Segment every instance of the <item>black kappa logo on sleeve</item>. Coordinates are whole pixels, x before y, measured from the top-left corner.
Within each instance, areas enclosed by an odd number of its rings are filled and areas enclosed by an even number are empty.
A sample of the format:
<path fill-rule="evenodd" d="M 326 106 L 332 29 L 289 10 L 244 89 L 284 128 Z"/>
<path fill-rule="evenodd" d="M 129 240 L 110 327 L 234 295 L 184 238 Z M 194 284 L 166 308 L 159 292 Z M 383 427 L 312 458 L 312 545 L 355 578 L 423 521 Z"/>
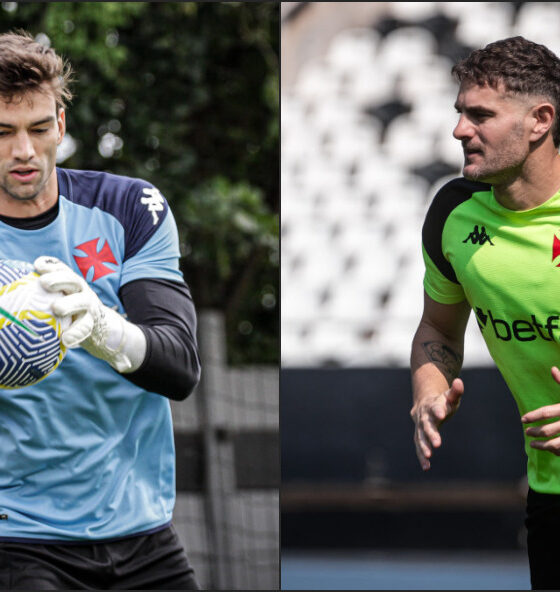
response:
<path fill-rule="evenodd" d="M 479 226 L 475 224 L 473 231 L 461 242 L 466 243 L 470 240 L 474 244 L 478 244 L 483 245 L 487 242 L 494 246 L 490 236 L 488 235 L 484 226 L 481 226 L 479 231 Z"/>

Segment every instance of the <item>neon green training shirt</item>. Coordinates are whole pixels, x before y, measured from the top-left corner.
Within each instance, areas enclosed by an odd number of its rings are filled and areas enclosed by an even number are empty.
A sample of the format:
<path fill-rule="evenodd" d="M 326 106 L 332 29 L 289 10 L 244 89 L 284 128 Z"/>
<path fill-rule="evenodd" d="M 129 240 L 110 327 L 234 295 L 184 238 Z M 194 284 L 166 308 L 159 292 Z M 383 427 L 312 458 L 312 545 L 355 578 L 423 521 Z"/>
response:
<path fill-rule="evenodd" d="M 536 408 L 560 402 L 560 387 L 550 375 L 552 365 L 560 366 L 560 191 L 538 207 L 523 211 L 511 211 L 497 203 L 490 185 L 459 178 L 447 183 L 436 195 L 428 211 L 422 232 L 423 252 L 426 269 L 424 284 L 427 294 L 437 302 L 451 304 L 467 300 L 473 310 L 490 353 L 513 395 L 521 415 Z M 531 438 L 525 437 L 525 448 L 528 458 L 528 481 L 533 490 L 546 493 L 560 493 L 560 458 L 549 452 L 532 449 L 529 445 Z"/>

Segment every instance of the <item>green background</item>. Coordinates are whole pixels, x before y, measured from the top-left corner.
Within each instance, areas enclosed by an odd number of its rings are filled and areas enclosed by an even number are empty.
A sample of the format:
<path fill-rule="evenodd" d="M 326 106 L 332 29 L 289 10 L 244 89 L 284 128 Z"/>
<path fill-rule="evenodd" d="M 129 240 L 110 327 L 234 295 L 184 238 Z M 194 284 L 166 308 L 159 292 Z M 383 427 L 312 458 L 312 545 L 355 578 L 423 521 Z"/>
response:
<path fill-rule="evenodd" d="M 213 308 L 225 312 L 229 363 L 278 363 L 279 301 L 278 271 L 279 151 L 279 2 L 209 2 L 205 3 L 93 2 L 3 3 L 0 11 L 0 31 L 24 28 L 69 60 L 75 71 L 74 98 L 67 110 L 67 131 L 76 143 L 76 151 L 60 165 L 69 168 L 102 170 L 145 179 L 157 186 L 168 199 L 178 224 L 181 240 L 182 268 L 198 309 Z"/>

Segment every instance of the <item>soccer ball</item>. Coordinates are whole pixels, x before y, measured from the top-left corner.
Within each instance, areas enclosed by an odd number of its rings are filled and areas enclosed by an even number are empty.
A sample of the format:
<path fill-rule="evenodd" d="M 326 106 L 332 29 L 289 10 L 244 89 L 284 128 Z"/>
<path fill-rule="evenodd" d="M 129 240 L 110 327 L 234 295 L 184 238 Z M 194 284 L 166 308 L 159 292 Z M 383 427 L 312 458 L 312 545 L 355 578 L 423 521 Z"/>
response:
<path fill-rule="evenodd" d="M 62 294 L 48 292 L 42 288 L 38 280 L 39 276 L 34 270 L 33 265 L 27 262 L 5 259 L 0 259 L 0 388 L 13 389 L 29 386 L 42 380 L 56 369 L 66 355 L 66 348 L 60 341 L 61 332 L 70 324 L 70 320 L 57 318 L 51 311 L 51 304 Z"/>

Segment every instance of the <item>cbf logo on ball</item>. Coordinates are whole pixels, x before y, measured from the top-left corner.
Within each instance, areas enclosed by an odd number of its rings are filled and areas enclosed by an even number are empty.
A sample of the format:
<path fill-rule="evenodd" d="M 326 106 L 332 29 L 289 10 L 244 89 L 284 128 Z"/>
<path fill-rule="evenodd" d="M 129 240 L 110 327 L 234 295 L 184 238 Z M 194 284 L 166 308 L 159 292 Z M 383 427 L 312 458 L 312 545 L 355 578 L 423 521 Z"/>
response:
<path fill-rule="evenodd" d="M 60 297 L 60 293 L 50 293 L 43 289 L 38 280 L 39 276 L 30 263 L 12 260 L 0 259 L 0 388 L 14 389 L 32 385 L 40 381 L 54 371 L 65 356 L 66 350 L 60 340 L 61 333 L 69 323 L 68 319 L 64 321 L 54 316 L 51 310 L 51 306 L 54 300 Z"/>

